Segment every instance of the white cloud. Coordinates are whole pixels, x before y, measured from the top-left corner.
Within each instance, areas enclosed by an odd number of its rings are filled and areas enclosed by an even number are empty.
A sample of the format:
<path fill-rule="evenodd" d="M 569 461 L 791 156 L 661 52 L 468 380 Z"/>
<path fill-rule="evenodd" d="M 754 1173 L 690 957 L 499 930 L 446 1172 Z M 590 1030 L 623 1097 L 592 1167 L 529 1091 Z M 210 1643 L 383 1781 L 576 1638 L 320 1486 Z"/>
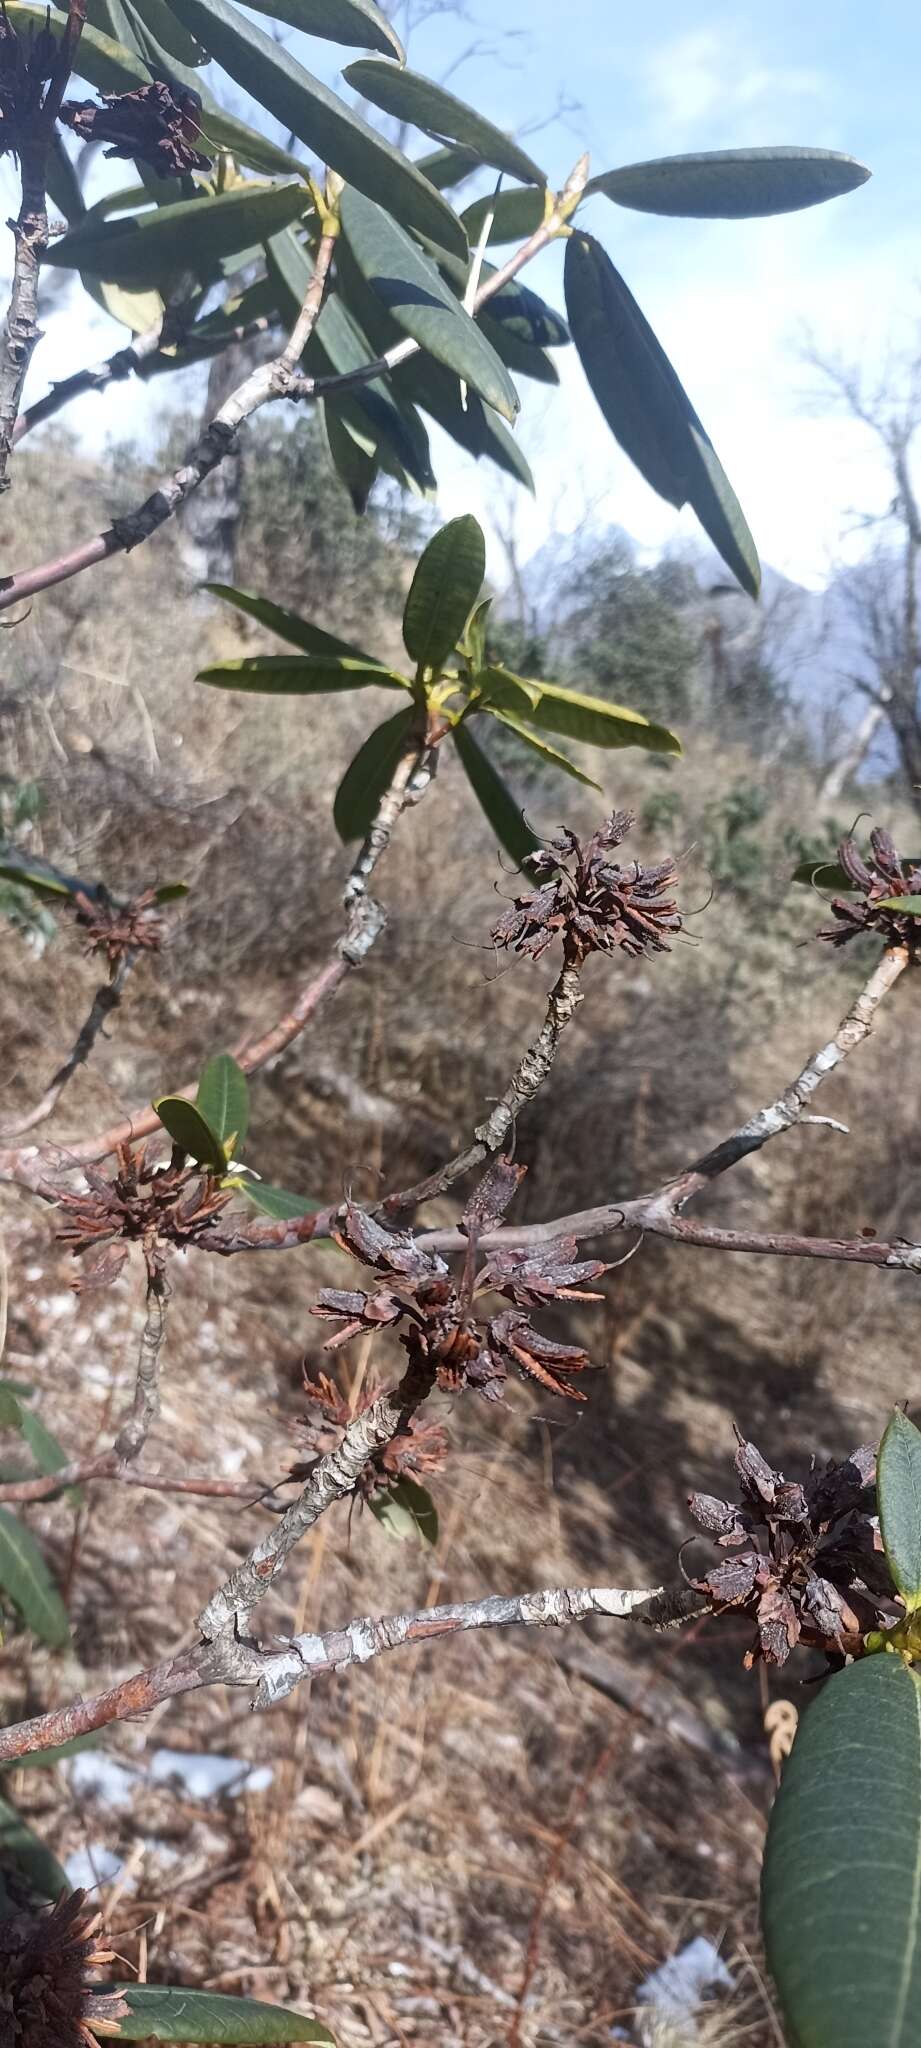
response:
<path fill-rule="evenodd" d="M 749 130 L 760 129 L 764 108 L 777 100 L 821 99 L 825 82 L 818 71 L 802 66 L 779 66 L 751 60 L 751 37 L 728 23 L 687 32 L 661 45 L 644 60 L 638 73 L 652 121 L 670 130 L 674 140 L 688 140 L 688 131 L 717 122 L 724 131 L 731 125 L 733 142 L 746 142 Z"/>

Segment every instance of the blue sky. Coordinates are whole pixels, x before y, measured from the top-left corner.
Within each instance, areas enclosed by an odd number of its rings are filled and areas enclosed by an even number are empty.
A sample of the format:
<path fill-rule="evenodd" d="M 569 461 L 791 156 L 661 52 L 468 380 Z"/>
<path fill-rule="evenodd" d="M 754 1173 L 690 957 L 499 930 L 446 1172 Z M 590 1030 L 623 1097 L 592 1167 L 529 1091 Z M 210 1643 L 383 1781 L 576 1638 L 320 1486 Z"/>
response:
<path fill-rule="evenodd" d="M 851 510 L 884 506 L 888 479 L 865 435 L 839 417 L 814 414 L 815 377 L 801 361 L 807 332 L 823 353 L 840 352 L 878 375 L 890 349 L 905 346 L 921 316 L 921 143 L 916 107 L 921 69 L 921 14 L 911 0 L 877 0 L 875 11 L 852 0 L 788 0 L 721 7 L 657 0 L 644 9 L 598 0 L 469 0 L 478 27 L 447 17 L 422 25 L 411 46 L 413 66 L 441 78 L 473 42 L 479 52 L 450 77 L 451 87 L 510 129 L 547 121 L 529 144 L 558 183 L 585 146 L 596 171 L 657 154 L 768 143 L 804 143 L 845 149 L 873 167 L 873 180 L 855 194 L 807 212 L 752 223 L 672 221 L 625 211 L 598 197 L 583 216 L 623 272 L 670 355 L 736 487 L 765 561 L 812 584 L 822 581 L 841 546 Z M 609 438 L 570 351 L 558 356 L 563 389 L 549 397 L 529 386 L 520 433 L 538 481 L 537 501 L 508 496 L 496 473 L 435 442 L 444 511 L 476 510 L 492 530 L 492 567 L 502 569 L 495 531 L 513 521 L 522 556 L 557 530 L 569 532 L 586 519 L 618 521 L 650 548 L 695 530 L 693 519 L 660 503 Z M 29 387 L 34 395 L 74 363 L 116 346 L 124 331 L 86 318 L 85 302 L 51 318 Z M 123 387 L 78 409 L 77 428 L 97 436 L 103 403 L 106 422 L 121 434 L 144 423 L 149 399 Z M 561 250 L 555 249 L 529 273 L 537 288 L 562 305 Z M 333 83 L 340 54 L 333 46 L 296 39 L 303 60 Z M 548 121 L 561 97 L 579 108 Z"/>

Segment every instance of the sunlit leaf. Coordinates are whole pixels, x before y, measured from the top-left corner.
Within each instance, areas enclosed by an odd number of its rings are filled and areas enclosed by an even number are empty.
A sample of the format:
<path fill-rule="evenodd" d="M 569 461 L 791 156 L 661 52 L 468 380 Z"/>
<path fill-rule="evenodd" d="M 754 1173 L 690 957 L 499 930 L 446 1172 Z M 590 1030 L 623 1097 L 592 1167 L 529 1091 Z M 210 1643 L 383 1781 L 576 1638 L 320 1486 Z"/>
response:
<path fill-rule="evenodd" d="M 512 188 L 479 198 L 464 210 L 461 216 L 471 247 L 478 247 L 486 216 L 493 216 L 488 246 L 524 242 L 543 224 L 545 209 L 545 192 L 530 186 Z"/>
<path fill-rule="evenodd" d="M 79 891 L 95 896 L 96 886 L 76 876 L 67 874 L 40 856 L 30 854 L 7 844 L 0 847 L 0 877 L 31 888 L 39 895 L 72 896 Z"/>
<path fill-rule="evenodd" d="M 490 714 L 515 734 L 518 739 L 547 762 L 560 768 L 574 779 L 600 792 L 601 786 L 579 768 L 568 756 L 532 731 L 515 713 L 491 707 Z"/>
<path fill-rule="evenodd" d="M 760 567 L 753 541 L 736 498 L 708 438 L 669 361 L 631 293 L 598 241 L 576 229 L 567 242 L 565 264 L 566 299 L 571 330 L 587 379 L 611 432 L 654 490 L 677 508 L 689 502 L 718 552 L 750 595 L 757 596 L 760 585 Z"/>
<path fill-rule="evenodd" d="M 914 1612 L 921 1604 L 921 1433 L 901 1410 L 895 1409 L 881 1442 L 877 1463 L 877 1489 L 880 1526 L 887 1559 L 895 1583 L 909 1612 Z"/>
<path fill-rule="evenodd" d="M 340 837 L 345 843 L 366 837 L 408 738 L 416 715 L 411 705 L 376 728 L 363 743 L 346 770 L 337 790 L 334 805 L 334 822 Z"/>
<path fill-rule="evenodd" d="M 258 1211 L 275 1220 L 289 1220 L 316 1213 L 320 1205 L 288 1190 L 246 1177 L 239 1190 Z"/>
<path fill-rule="evenodd" d="M 303 2015 L 246 1998 L 221 1995 L 207 1991 L 132 1983 L 93 1986 L 94 1993 L 117 1992 L 128 2003 L 129 2014 L 118 2021 L 117 2039 L 227 2044 L 227 2048 L 261 2048 L 261 2044 L 324 2044 L 324 2048 L 335 2048 L 334 2038 L 321 2024 Z"/>
<path fill-rule="evenodd" d="M 174 1143 L 193 1160 L 211 1172 L 223 1173 L 226 1167 L 225 1153 L 218 1135 L 212 1130 L 196 1105 L 179 1096 L 165 1096 L 154 1101 L 153 1108 Z"/>
<path fill-rule="evenodd" d="M 525 182 L 545 186 L 546 175 L 511 138 L 445 89 L 417 72 L 375 59 L 361 59 L 348 66 L 343 74 L 354 89 L 378 108 L 399 120 L 417 127 L 435 139 L 457 143 L 467 149 L 482 162 Z"/>
<path fill-rule="evenodd" d="M 485 574 L 485 540 L 481 527 L 471 515 L 463 515 L 449 522 L 432 538 L 416 567 L 404 607 L 403 636 L 409 656 L 421 668 L 438 670 L 458 644 L 471 611 L 480 594 Z"/>
<path fill-rule="evenodd" d="M 500 667 L 484 669 L 476 679 L 479 686 L 488 690 L 490 703 L 539 727 L 585 743 L 609 749 L 637 746 L 656 753 L 681 754 L 681 745 L 676 735 L 637 712 L 599 697 L 535 679 L 517 677 Z"/>
<path fill-rule="evenodd" d="M 33 1633 L 52 1648 L 63 1648 L 70 1642 L 70 1629 L 66 1609 L 58 1591 L 54 1584 L 36 1540 L 24 1523 L 7 1508 L 0 1506 L 0 1586 L 16 1607 Z"/>
<path fill-rule="evenodd" d="M 198 673 L 197 680 L 218 688 L 262 694 L 295 695 L 349 691 L 373 685 L 384 688 L 407 690 L 411 685 L 399 673 L 374 664 L 339 656 L 252 656 L 214 665 Z"/>
<path fill-rule="evenodd" d="M 870 177 L 869 169 L 848 155 L 825 149 L 789 147 L 766 147 L 749 149 L 703 152 L 656 159 L 623 167 L 596 176 L 587 183 L 584 198 L 600 192 L 620 205 L 659 214 L 711 218 L 743 218 L 779 214 L 815 205 L 854 190 Z"/>
<path fill-rule="evenodd" d="M 432 1546 L 437 1545 L 439 1527 L 437 1510 L 428 1490 L 409 1477 L 402 1476 L 387 1488 L 371 1495 L 367 1505 L 389 1535 L 399 1540 L 415 1537 Z"/>
<path fill-rule="evenodd" d="M 232 1136 L 238 1145 L 242 1143 L 248 1129 L 250 1107 L 248 1082 L 242 1069 L 231 1055 L 223 1053 L 209 1057 L 202 1070 L 197 1089 L 195 1105 L 208 1128 L 225 1148 Z"/>
<path fill-rule="evenodd" d="M 437 267 L 391 217 L 360 192 L 349 190 L 342 197 L 342 224 L 359 270 L 400 328 L 460 377 L 506 418 L 513 420 L 518 412 L 517 394 L 504 364 L 441 276 Z"/>
<path fill-rule="evenodd" d="M 228 74 L 318 157 L 360 190 L 373 194 L 383 206 L 392 207 L 405 222 L 432 236 L 442 246 L 462 255 L 467 244 L 462 226 L 448 205 L 412 164 L 313 76 L 256 24 L 249 21 L 227 0 L 169 0 L 175 11 Z"/>
<path fill-rule="evenodd" d="M 879 899 L 874 906 L 879 909 L 895 910 L 908 915 L 917 916 L 921 915 L 921 895 L 905 894 Z"/>
<path fill-rule="evenodd" d="M 266 598 L 220 582 L 206 582 L 202 588 L 254 619 L 304 653 L 345 657 L 370 666 L 379 666 L 375 658 Z"/>
<path fill-rule="evenodd" d="M 221 257 L 267 239 L 304 213 L 306 202 L 304 187 L 294 183 L 282 186 L 242 185 L 214 197 L 204 196 L 139 214 L 101 221 L 88 217 L 48 249 L 45 260 L 59 267 L 67 267 L 133 287 L 156 284 L 178 271 L 198 270 L 210 275 Z"/>
<path fill-rule="evenodd" d="M 769 1962 L 780 1996 L 790 2048 L 916 2048 L 921 1997 L 921 1888 L 918 1869 L 921 1834 L 921 1681 L 899 1656 L 884 1653 L 867 1657 L 832 1676 L 812 1704 L 806 1705 L 770 1820 L 762 1877 L 762 1922 Z"/>
<path fill-rule="evenodd" d="M 453 729 L 452 737 L 472 789 L 488 822 L 500 844 L 519 868 L 527 855 L 537 850 L 540 843 L 524 821 L 521 807 L 507 787 L 501 775 L 474 737 L 469 721 L 464 720 Z"/>

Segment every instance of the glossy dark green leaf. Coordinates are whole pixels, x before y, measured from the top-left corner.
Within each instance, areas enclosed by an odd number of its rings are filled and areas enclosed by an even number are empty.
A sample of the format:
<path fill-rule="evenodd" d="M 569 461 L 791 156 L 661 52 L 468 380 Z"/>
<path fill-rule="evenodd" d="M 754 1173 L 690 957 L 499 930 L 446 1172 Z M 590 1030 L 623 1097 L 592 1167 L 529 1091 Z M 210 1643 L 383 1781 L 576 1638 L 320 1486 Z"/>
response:
<path fill-rule="evenodd" d="M 877 1488 L 880 1525 L 888 1563 L 894 1580 L 909 1613 L 921 1606 L 921 1433 L 901 1410 L 895 1409 L 883 1437 L 877 1461 Z"/>
<path fill-rule="evenodd" d="M 196 1094 L 196 1106 L 209 1129 L 226 1147 L 232 1137 L 235 1141 L 235 1151 L 245 1138 L 249 1124 L 250 1103 L 248 1082 L 242 1069 L 231 1055 L 223 1053 L 209 1057 L 202 1070 Z"/>
<path fill-rule="evenodd" d="M 160 283 L 179 269 L 214 273 L 218 258 L 262 241 L 302 215 L 308 202 L 303 186 L 294 183 L 275 187 L 243 185 L 214 197 L 203 197 L 135 215 L 100 221 L 88 217 L 51 247 L 46 254 L 46 261 L 135 288 Z"/>
<path fill-rule="evenodd" d="M 567 242 L 565 264 L 566 301 L 572 335 L 589 383 L 611 432 L 654 490 L 677 508 L 689 502 L 718 552 L 749 595 L 757 596 L 760 585 L 760 567 L 754 543 L 736 498 L 701 423 L 647 320 L 602 247 L 595 239 L 575 229 Z"/>
<path fill-rule="evenodd" d="M 392 26 L 373 0 L 248 0 L 257 10 L 287 23 L 305 33 L 350 46 L 377 50 L 401 63 L 406 59 L 403 47 Z"/>
<path fill-rule="evenodd" d="M 211 1172 L 222 1174 L 226 1168 L 226 1158 L 219 1137 L 210 1127 L 195 1104 L 179 1096 L 165 1096 L 154 1101 L 153 1108 L 174 1143 L 193 1160 Z"/>
<path fill-rule="evenodd" d="M 488 247 L 512 242 L 523 243 L 543 224 L 545 209 L 545 192 L 530 185 L 506 190 L 479 198 L 464 210 L 461 216 L 471 247 L 478 247 L 486 217 L 492 215 Z"/>
<path fill-rule="evenodd" d="M 169 0 L 175 11 L 229 75 L 328 165 L 360 190 L 373 193 L 383 206 L 393 208 L 406 223 L 431 236 L 441 246 L 463 256 L 467 239 L 455 214 L 423 175 L 402 155 L 297 62 L 291 54 L 225 0 Z"/>
<path fill-rule="evenodd" d="M 877 902 L 876 907 L 880 909 L 896 910 L 904 914 L 915 916 L 921 915 L 921 895 L 905 894 L 881 899 Z"/>
<path fill-rule="evenodd" d="M 275 1220 L 295 1219 L 304 1215 L 316 1213 L 320 1205 L 288 1190 L 246 1177 L 241 1183 L 239 1190 L 258 1211 Z"/>
<path fill-rule="evenodd" d="M 0 1873 L 4 1864 L 10 1865 L 23 1876 L 39 1899 L 54 1902 L 70 1893 L 71 1887 L 64 1870 L 53 1853 L 6 1800 L 0 1799 Z M 9 1901 L 0 1875 L 0 1913 L 4 1918 L 9 1909 Z M 18 1764 L 29 1763 L 31 1758 L 17 1759 Z"/>
<path fill-rule="evenodd" d="M 70 1640 L 70 1629 L 66 1609 L 54 1584 L 36 1540 L 24 1523 L 7 1508 L 0 1506 L 0 1587 L 20 1612 L 31 1631 L 52 1648 L 65 1648 Z"/>
<path fill-rule="evenodd" d="M 437 1510 L 431 1496 L 426 1489 L 408 1477 L 402 1477 L 388 1488 L 375 1492 L 368 1501 L 368 1506 L 387 1533 L 398 1540 L 417 1537 L 431 1546 L 437 1545 L 439 1527 Z"/>
<path fill-rule="evenodd" d="M 359 516 L 366 510 L 372 488 L 380 473 L 376 454 L 361 444 L 341 417 L 332 409 L 328 409 L 321 403 L 320 407 L 324 432 L 333 468 L 348 494 L 354 510 Z"/>
<path fill-rule="evenodd" d="M 118 2021 L 117 2039 L 170 2041 L 184 2043 L 227 2044 L 227 2048 L 261 2048 L 261 2044 L 324 2044 L 324 2048 L 335 2048 L 334 2037 L 314 2019 L 254 2000 L 186 1988 L 131 1984 L 93 1986 L 95 1993 L 116 1992 L 127 2002 L 129 2013 Z"/>
<path fill-rule="evenodd" d="M 504 364 L 441 276 L 437 267 L 393 218 L 361 193 L 347 189 L 342 200 L 342 224 L 357 265 L 374 292 L 401 329 L 452 370 L 510 421 L 518 412 L 517 394 Z"/>
<path fill-rule="evenodd" d="M 489 714 L 513 732 L 517 738 L 549 764 L 559 768 L 577 781 L 600 792 L 601 786 L 584 772 L 564 753 L 550 744 L 527 726 L 519 716 L 509 711 L 492 708 Z"/>
<path fill-rule="evenodd" d="M 351 63 L 343 72 L 347 81 L 364 98 L 399 121 L 413 125 L 437 140 L 459 144 L 486 164 L 528 183 L 546 186 L 545 172 L 507 135 L 445 89 L 415 71 L 370 58 Z"/>
<path fill-rule="evenodd" d="M 485 540 L 481 527 L 471 515 L 463 515 L 449 522 L 434 536 L 418 562 L 406 600 L 403 617 L 403 637 L 409 655 L 419 668 L 438 670 L 457 647 L 471 611 L 479 598 L 485 574 Z"/>
<path fill-rule="evenodd" d="M 284 640 L 305 653 L 343 656 L 372 666 L 376 666 L 375 658 L 266 598 L 222 583 L 209 582 L 202 585 L 205 590 L 254 619 Z"/>
<path fill-rule="evenodd" d="M 490 702 L 540 728 L 553 731 L 577 741 L 607 749 L 637 746 L 656 753 L 681 754 L 681 745 L 676 735 L 636 712 L 602 698 L 546 682 L 517 677 L 496 666 L 482 671 L 477 680 L 479 686 L 488 690 Z"/>
<path fill-rule="evenodd" d="M 512 278 L 488 299 L 476 317 L 481 325 L 500 326 L 523 343 L 538 349 L 562 347 L 570 343 L 571 338 L 567 323 L 537 293 L 517 278 Z M 432 250 L 439 269 L 458 297 L 462 297 L 467 283 L 467 266 L 454 257 Z M 496 266 L 484 261 L 480 274 L 481 282 L 486 285 L 496 274 Z"/>
<path fill-rule="evenodd" d="M 658 214 L 704 218 L 745 218 L 780 214 L 812 206 L 856 189 L 870 177 L 869 169 L 847 154 L 816 148 L 764 147 L 748 149 L 704 152 L 657 159 L 622 167 L 592 178 L 586 187 L 585 199 L 599 192 L 622 206 Z"/>
<path fill-rule="evenodd" d="M 319 694 L 354 690 L 373 685 L 388 689 L 407 690 L 411 686 L 401 675 L 378 664 L 370 664 L 339 656 L 253 656 L 214 665 L 198 673 L 197 680 L 217 688 L 262 694 L 281 695 Z"/>
<path fill-rule="evenodd" d="M 452 737 L 472 789 L 488 822 L 500 844 L 519 868 L 527 855 L 537 850 L 540 843 L 525 822 L 521 808 L 497 770 L 475 738 L 468 721 L 464 721 L 453 729 Z"/>
<path fill-rule="evenodd" d="M 883 1653 L 865 1658 L 833 1676 L 803 1716 L 771 1815 L 762 1878 L 762 1923 L 769 1962 L 780 1996 L 791 2048 L 916 2048 L 921 1996 L 921 1683 L 899 1656 Z"/>
<path fill-rule="evenodd" d="M 416 715 L 411 705 L 386 721 L 370 734 L 351 761 L 338 787 L 334 803 L 334 823 L 341 839 L 346 843 L 366 837 L 408 738 Z"/>
<path fill-rule="evenodd" d="M 854 892 L 855 885 L 842 867 L 834 860 L 824 861 L 808 860 L 799 863 L 793 872 L 791 879 L 797 883 L 809 885 L 821 890 L 832 890 L 836 892 Z"/>

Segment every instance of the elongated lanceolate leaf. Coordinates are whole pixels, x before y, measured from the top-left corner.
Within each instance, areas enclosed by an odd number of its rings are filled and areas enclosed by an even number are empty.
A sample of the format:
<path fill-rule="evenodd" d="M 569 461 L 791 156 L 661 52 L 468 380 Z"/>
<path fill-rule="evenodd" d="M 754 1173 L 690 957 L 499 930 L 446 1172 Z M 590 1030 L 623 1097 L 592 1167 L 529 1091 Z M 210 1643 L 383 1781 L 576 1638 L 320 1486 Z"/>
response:
<path fill-rule="evenodd" d="M 350 763 L 337 789 L 334 805 L 334 823 L 341 839 L 346 843 L 366 837 L 408 738 L 416 712 L 411 705 L 372 731 Z"/>
<path fill-rule="evenodd" d="M 249 616 L 304 653 L 343 656 L 370 666 L 385 666 L 376 662 L 375 658 L 266 598 L 222 583 L 208 582 L 201 586 L 210 593 Z"/>
<path fill-rule="evenodd" d="M 585 187 L 585 199 L 599 192 L 622 206 L 658 214 L 707 218 L 744 218 L 779 214 L 806 208 L 854 190 L 870 177 L 869 169 L 847 154 L 815 148 L 764 147 L 748 149 L 706 152 L 667 157 L 622 167 L 592 178 Z"/>
<path fill-rule="evenodd" d="M 419 73 L 374 59 L 361 59 L 348 66 L 343 75 L 360 95 L 382 110 L 438 139 L 460 144 L 482 162 L 530 184 L 546 185 L 545 173 L 511 138 L 460 100 Z"/>
<path fill-rule="evenodd" d="M 309 34 L 350 46 L 378 50 L 402 63 L 405 55 L 402 44 L 387 19 L 373 0 L 249 0 L 257 10 Z"/>
<path fill-rule="evenodd" d="M 72 1890 L 65 1872 L 52 1852 L 6 1800 L 0 1800 L 0 1869 L 11 1866 L 24 1877 L 39 1899 L 55 1902 Z M 0 1874 L 0 1917 L 6 1917 L 12 1905 Z M 29 1757 L 16 1761 L 27 1764 Z"/>
<path fill-rule="evenodd" d="M 547 763 L 560 769 L 583 784 L 600 792 L 600 785 L 585 773 L 563 752 L 546 741 L 528 727 L 519 716 L 506 710 L 490 707 L 490 714 L 515 734 L 518 739 Z"/>
<path fill-rule="evenodd" d="M 637 746 L 656 753 L 681 754 L 681 745 L 676 735 L 636 712 L 599 697 L 540 681 L 518 677 L 499 667 L 484 669 L 477 678 L 478 685 L 488 691 L 490 703 L 509 711 L 529 723 L 581 742 L 609 749 Z"/>
<path fill-rule="evenodd" d="M 469 514 L 451 521 L 434 536 L 417 564 L 404 608 L 403 635 L 408 654 L 420 669 L 438 670 L 458 645 L 471 610 L 479 597 L 485 574 L 485 538 L 477 521 Z"/>
<path fill-rule="evenodd" d="M 249 1089 L 246 1077 L 237 1062 L 229 1054 L 218 1054 L 209 1058 L 202 1070 L 196 1095 L 196 1106 L 209 1129 L 225 1146 L 232 1137 L 238 1146 L 245 1137 L 249 1122 Z"/>
<path fill-rule="evenodd" d="M 877 1485 L 880 1526 L 887 1558 L 893 1578 L 909 1612 L 921 1607 L 921 1433 L 902 1411 L 897 1409 L 893 1414 L 882 1440 L 877 1463 Z"/>
<path fill-rule="evenodd" d="M 474 153 L 457 146 L 444 146 L 427 153 L 414 161 L 415 167 L 423 176 L 439 190 L 449 190 L 464 182 L 479 169 L 479 161 Z"/>
<path fill-rule="evenodd" d="M 834 1675 L 804 1713 L 771 1815 L 762 1878 L 762 1923 L 769 1962 L 781 1999 L 789 2048 L 917 2048 L 921 1985 L 921 1682 L 900 1657 L 884 1653 L 870 1656 Z"/>
<path fill-rule="evenodd" d="M 346 190 L 342 203 L 342 224 L 358 268 L 398 326 L 466 382 L 507 419 L 514 420 L 518 410 L 518 398 L 506 368 L 477 325 L 441 277 L 440 272 L 389 214 L 358 191 Z"/>
<path fill-rule="evenodd" d="M 879 899 L 875 908 L 894 910 L 913 916 L 921 916 L 921 895 L 906 894 Z"/>
<path fill-rule="evenodd" d="M 387 1532 L 398 1540 L 414 1537 L 419 1538 L 431 1546 L 437 1545 L 439 1526 L 437 1510 L 429 1492 L 417 1482 L 404 1475 L 388 1488 L 374 1493 L 368 1501 L 369 1508 Z"/>
<path fill-rule="evenodd" d="M 186 1989 L 133 1984 L 93 1986 L 95 1993 L 117 1992 L 128 2005 L 128 2014 L 118 2020 L 117 2039 L 212 2044 L 226 2044 L 226 2048 L 261 2048 L 261 2044 L 322 2044 L 324 2048 L 335 2048 L 334 2037 L 314 2019 L 254 2000 Z"/>
<path fill-rule="evenodd" d="M 832 890 L 837 893 L 854 892 L 855 884 L 836 860 L 817 861 L 811 860 L 798 863 L 791 877 L 793 882 L 809 885 L 821 890 Z"/>
<path fill-rule="evenodd" d="M 488 215 L 492 220 L 487 246 L 524 242 L 543 224 L 545 211 L 545 192 L 533 187 L 507 189 L 478 199 L 465 208 L 461 216 L 471 247 L 478 247 L 484 223 Z"/>
<path fill-rule="evenodd" d="M 0 1507 L 0 1586 L 20 1612 L 31 1631 L 52 1648 L 63 1648 L 70 1642 L 70 1630 L 66 1610 L 49 1572 L 34 1536 L 21 1520 L 4 1507 Z"/>
<path fill-rule="evenodd" d="M 476 460 L 487 458 L 533 493 L 535 487 L 532 474 L 518 439 L 492 409 L 484 405 L 475 393 L 468 392 L 466 406 L 462 403 L 460 381 L 432 358 L 420 353 L 393 373 L 395 389 L 406 394 Z"/>
<path fill-rule="evenodd" d="M 288 1190 L 246 1177 L 239 1190 L 258 1211 L 275 1220 L 289 1220 L 316 1213 L 320 1205 Z"/>
<path fill-rule="evenodd" d="M 369 664 L 343 657 L 317 655 L 313 656 L 254 656 L 214 665 L 198 673 L 197 680 L 214 687 L 245 692 L 278 695 L 319 694 L 354 690 L 374 685 L 388 689 L 408 690 L 410 686 L 406 678 L 377 664 Z"/>
<path fill-rule="evenodd" d="M 338 478 L 348 492 L 354 511 L 360 515 L 366 510 L 372 488 L 380 473 L 376 444 L 369 444 L 365 436 L 359 441 L 355 433 L 333 409 L 326 407 L 320 400 L 320 411 L 329 455 Z"/>
<path fill-rule="evenodd" d="M 130 216 L 102 221 L 88 218 L 46 251 L 46 261 L 60 267 L 68 267 L 136 288 L 157 283 L 178 271 L 197 270 L 212 275 L 220 258 L 263 241 L 303 214 L 308 203 L 303 186 L 293 183 L 274 187 L 241 185 L 215 197 L 204 197 Z"/>
<path fill-rule="evenodd" d="M 373 194 L 384 207 L 392 207 L 403 221 L 434 238 L 441 246 L 462 256 L 467 244 L 462 226 L 444 199 L 413 165 L 314 77 L 264 31 L 239 13 L 229 0 L 169 0 L 175 12 L 229 75 L 327 164 L 358 189 Z"/>
<path fill-rule="evenodd" d="M 512 794 L 501 775 L 479 744 L 470 728 L 470 722 L 465 720 L 453 729 L 452 737 L 468 780 L 487 821 L 501 845 L 518 868 L 527 855 L 537 850 L 540 843 L 525 822 L 521 806 Z"/>
<path fill-rule="evenodd" d="M 705 431 L 664 351 L 625 283 L 598 242 L 576 229 L 567 242 L 565 265 L 566 300 L 572 336 L 592 390 L 611 432 L 654 490 L 678 508 L 689 502 L 718 552 L 749 594 L 756 597 L 760 587 L 760 567 L 755 546 L 739 505 Z"/>

